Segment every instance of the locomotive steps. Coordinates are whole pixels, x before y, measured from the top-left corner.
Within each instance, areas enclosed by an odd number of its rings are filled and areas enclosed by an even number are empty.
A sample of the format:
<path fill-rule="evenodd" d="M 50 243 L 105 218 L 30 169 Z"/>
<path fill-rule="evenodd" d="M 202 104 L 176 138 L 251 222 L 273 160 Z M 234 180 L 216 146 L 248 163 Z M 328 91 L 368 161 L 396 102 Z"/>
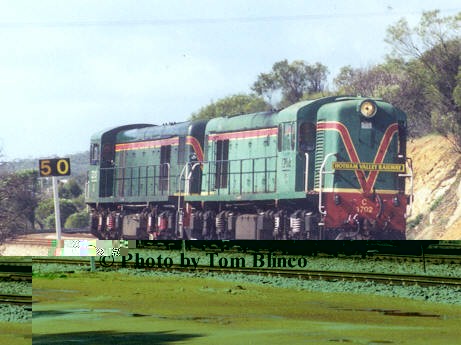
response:
<path fill-rule="evenodd" d="M 448 140 L 440 135 L 429 135 L 422 138 L 415 139 L 408 142 L 408 156 L 412 158 L 415 174 L 415 198 L 413 212 L 407 224 L 407 239 L 426 240 L 432 239 L 443 240 L 461 240 L 461 154 L 456 152 Z"/>

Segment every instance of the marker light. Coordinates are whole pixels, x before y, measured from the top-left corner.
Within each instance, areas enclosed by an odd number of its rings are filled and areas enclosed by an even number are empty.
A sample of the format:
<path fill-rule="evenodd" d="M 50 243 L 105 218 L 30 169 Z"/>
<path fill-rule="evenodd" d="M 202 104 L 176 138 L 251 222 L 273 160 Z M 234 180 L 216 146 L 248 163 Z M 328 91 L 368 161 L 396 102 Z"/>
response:
<path fill-rule="evenodd" d="M 341 197 L 339 195 L 335 194 L 334 199 L 335 205 L 340 205 L 341 203 Z"/>
<path fill-rule="evenodd" d="M 365 101 L 361 102 L 359 108 L 362 115 L 367 118 L 371 118 L 376 114 L 377 110 L 377 106 L 375 102 L 371 100 L 363 100 Z"/>

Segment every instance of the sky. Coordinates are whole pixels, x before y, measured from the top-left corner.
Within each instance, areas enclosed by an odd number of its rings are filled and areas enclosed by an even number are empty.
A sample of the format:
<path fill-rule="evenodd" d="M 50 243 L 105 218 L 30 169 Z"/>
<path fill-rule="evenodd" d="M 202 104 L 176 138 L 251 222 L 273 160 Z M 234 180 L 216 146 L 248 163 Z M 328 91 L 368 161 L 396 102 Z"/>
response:
<path fill-rule="evenodd" d="M 158 124 L 185 121 L 195 112 L 212 101 L 238 93 L 249 93 L 259 73 L 268 73 L 275 62 L 285 59 L 289 61 L 302 60 L 310 64 L 320 62 L 329 68 L 329 85 L 343 66 L 365 67 L 382 62 L 391 49 L 384 41 L 387 28 L 403 17 L 413 26 L 417 24 L 423 11 L 439 9 L 444 17 L 461 11 L 461 6 L 457 1 L 397 0 L 322 0 L 225 0 L 141 0 L 133 1 L 111 0 L 40 0 L 0 0 L 0 161 L 28 158 L 60 157 L 88 150 L 91 135 L 104 129 L 127 124 L 140 123 Z"/>

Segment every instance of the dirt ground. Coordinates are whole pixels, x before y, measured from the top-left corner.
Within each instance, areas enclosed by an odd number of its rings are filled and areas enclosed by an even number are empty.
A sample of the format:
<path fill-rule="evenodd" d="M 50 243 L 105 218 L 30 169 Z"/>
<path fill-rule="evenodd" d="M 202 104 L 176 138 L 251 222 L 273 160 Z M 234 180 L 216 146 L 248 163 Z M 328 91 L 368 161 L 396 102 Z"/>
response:
<path fill-rule="evenodd" d="M 48 256 L 50 247 L 42 245 L 23 244 L 21 241 L 26 240 L 37 240 L 37 243 L 46 240 L 52 240 L 56 239 L 56 233 L 47 233 L 45 234 L 36 234 L 22 235 L 13 240 L 10 240 L 0 246 L 0 256 Z M 80 233 L 76 234 L 62 234 L 61 239 L 65 240 L 76 239 L 96 239 L 94 236 L 88 233 Z"/>
<path fill-rule="evenodd" d="M 434 304 L 404 299 L 350 294 L 320 294 L 293 289 L 273 287 L 208 279 L 179 276 L 142 277 L 113 272 L 98 272 L 94 273 L 69 273 L 33 277 L 33 334 L 34 344 L 142 344 L 329 344 L 340 342 L 371 345 L 375 344 L 458 344 L 461 336 L 461 306 Z"/>
<path fill-rule="evenodd" d="M 32 340 L 31 329 L 31 323 L 16 323 L 0 322 L 0 344 L 16 345 L 20 345 L 31 344 Z"/>
<path fill-rule="evenodd" d="M 413 159 L 414 177 L 414 205 L 411 220 L 423 216 L 419 225 L 412 229 L 407 229 L 407 235 L 408 239 L 427 240 L 433 239 L 442 240 L 457 240 L 461 238 L 461 155 L 454 151 L 452 144 L 445 138 L 439 135 L 430 135 L 413 140 L 408 143 L 408 156 Z"/>

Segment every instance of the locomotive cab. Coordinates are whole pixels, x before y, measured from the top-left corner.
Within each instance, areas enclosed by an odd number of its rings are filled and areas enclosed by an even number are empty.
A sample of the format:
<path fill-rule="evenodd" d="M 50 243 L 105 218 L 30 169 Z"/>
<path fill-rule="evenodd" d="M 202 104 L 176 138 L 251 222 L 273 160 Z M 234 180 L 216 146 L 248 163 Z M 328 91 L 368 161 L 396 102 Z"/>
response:
<path fill-rule="evenodd" d="M 322 143 L 317 142 L 318 146 L 317 188 L 319 193 L 319 212 L 323 218 L 325 228 L 330 229 L 331 233 L 339 239 L 405 239 L 405 211 L 407 203 L 405 192 L 405 177 L 411 176 L 411 167 L 406 166 L 406 154 L 405 149 L 406 135 L 405 131 L 406 121 L 405 114 L 389 104 L 379 100 L 356 98 L 342 98 L 335 102 L 326 104 L 318 110 L 317 136 L 323 137 Z"/>
<path fill-rule="evenodd" d="M 86 195 L 86 203 L 97 203 L 101 201 L 100 198 L 105 198 L 113 196 L 113 169 L 110 169 L 114 166 L 115 158 L 115 149 L 116 135 L 119 131 L 135 128 L 142 128 L 148 126 L 154 126 L 147 124 L 136 124 L 132 125 L 122 126 L 96 133 L 91 137 L 90 148 L 90 156 L 89 167 L 87 172 Z"/>

